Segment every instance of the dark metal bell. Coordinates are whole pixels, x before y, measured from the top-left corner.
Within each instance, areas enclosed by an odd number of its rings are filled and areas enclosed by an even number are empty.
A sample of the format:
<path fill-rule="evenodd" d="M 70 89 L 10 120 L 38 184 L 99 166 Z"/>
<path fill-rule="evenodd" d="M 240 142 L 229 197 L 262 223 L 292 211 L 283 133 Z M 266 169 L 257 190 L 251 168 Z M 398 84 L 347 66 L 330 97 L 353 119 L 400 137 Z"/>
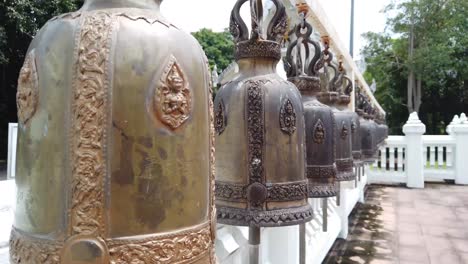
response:
<path fill-rule="evenodd" d="M 337 192 L 336 173 L 336 169 L 334 157 L 334 118 L 332 109 L 328 106 L 319 102 L 317 96 L 321 90 L 319 72 L 323 67 L 325 60 L 331 59 L 331 56 L 326 56 L 321 52 L 321 48 L 319 43 L 311 39 L 311 35 L 313 30 L 311 25 L 305 21 L 297 25 L 294 29 L 296 39 L 289 44 L 284 62 L 286 72 L 289 81 L 295 84 L 301 93 L 304 110 L 306 133 L 306 175 L 309 181 L 309 197 L 312 198 L 336 196 Z"/>
<path fill-rule="evenodd" d="M 368 112 L 370 104 L 366 97 L 360 92 L 362 91 L 357 91 L 357 105 L 358 109 L 356 111 L 360 118 L 360 127 L 361 143 L 361 147 L 362 159 L 364 163 L 368 164 L 373 162 L 374 154 L 374 147 L 373 147 L 375 139 L 374 130 L 370 121 L 370 116 Z"/>
<path fill-rule="evenodd" d="M 333 74 L 328 86 L 329 91 L 319 94 L 319 100 L 323 103 L 329 105 L 333 110 L 335 121 L 335 159 L 337 170 L 337 181 L 349 181 L 354 180 L 356 176 L 353 168 L 352 143 L 351 124 L 353 117 L 353 112 L 347 110 L 347 106 L 350 102 L 350 98 L 349 94 L 352 90 L 352 85 L 347 77 L 345 77 L 341 65 L 339 65 L 339 71 L 329 60 L 326 64 L 328 68 L 332 69 Z M 338 88 L 342 88 L 345 80 L 349 81 L 345 89 L 343 94 L 340 95 L 337 91 Z M 330 53 L 328 50 L 328 44 L 325 40 L 325 54 Z"/>
<path fill-rule="evenodd" d="M 300 93 L 293 84 L 282 79 L 276 72 L 276 66 L 281 57 L 281 43 L 286 30 L 287 18 L 284 6 L 279 0 L 272 0 L 276 7 L 276 12 L 266 31 L 261 28 L 262 20 L 262 1 L 250 1 L 252 14 L 252 31 L 250 36 L 247 28 L 239 13 L 241 6 L 248 0 L 238 0 L 231 14 L 230 29 L 236 43 L 235 57 L 239 67 L 239 73 L 219 90 L 215 99 L 216 159 L 216 195 L 217 215 L 219 223 L 255 227 L 296 225 L 312 219 L 312 208 L 307 202 L 307 181 L 305 177 L 304 121 L 303 108 Z"/>

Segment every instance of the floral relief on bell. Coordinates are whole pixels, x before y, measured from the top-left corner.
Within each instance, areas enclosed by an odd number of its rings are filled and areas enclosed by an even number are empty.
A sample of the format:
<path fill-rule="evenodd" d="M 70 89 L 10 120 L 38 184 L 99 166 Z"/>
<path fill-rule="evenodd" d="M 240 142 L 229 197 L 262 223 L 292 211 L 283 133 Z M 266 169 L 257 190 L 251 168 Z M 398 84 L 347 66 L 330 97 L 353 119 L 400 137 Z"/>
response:
<path fill-rule="evenodd" d="M 174 56 L 171 56 L 169 62 L 164 70 L 160 81 L 153 96 L 153 108 L 158 119 L 165 125 L 174 130 L 181 126 L 190 116 L 192 109 L 192 101 L 190 88 L 185 74 Z"/>
<path fill-rule="evenodd" d="M 215 125 L 215 130 L 217 134 L 218 135 L 222 134 L 227 124 L 227 119 L 225 113 L 225 106 L 223 100 L 219 100 L 221 101 L 217 104 L 215 111 L 215 122 L 214 127 Z"/>
<path fill-rule="evenodd" d="M 36 110 L 38 102 L 38 79 L 35 60 L 35 54 L 33 49 L 27 56 L 24 63 L 19 75 L 17 96 L 18 119 L 21 124 L 26 124 L 34 114 Z"/>

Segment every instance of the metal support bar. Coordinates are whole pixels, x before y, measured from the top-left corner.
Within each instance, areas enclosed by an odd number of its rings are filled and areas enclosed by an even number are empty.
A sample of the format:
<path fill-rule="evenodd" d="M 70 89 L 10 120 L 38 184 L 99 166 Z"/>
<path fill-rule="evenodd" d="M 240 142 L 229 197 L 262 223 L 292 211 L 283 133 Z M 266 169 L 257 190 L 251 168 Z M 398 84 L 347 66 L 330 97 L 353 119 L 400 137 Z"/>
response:
<path fill-rule="evenodd" d="M 299 263 L 301 264 L 305 264 L 306 262 L 306 230 L 305 223 L 303 223 L 299 225 L 299 232 L 300 246 L 299 250 L 300 256 Z"/>
<path fill-rule="evenodd" d="M 323 232 L 327 232 L 328 226 L 328 198 L 323 198 L 322 203 L 322 211 L 323 223 L 322 230 Z"/>
<path fill-rule="evenodd" d="M 260 248 L 261 232 L 260 227 L 249 227 L 249 263 L 252 264 L 260 264 Z"/>

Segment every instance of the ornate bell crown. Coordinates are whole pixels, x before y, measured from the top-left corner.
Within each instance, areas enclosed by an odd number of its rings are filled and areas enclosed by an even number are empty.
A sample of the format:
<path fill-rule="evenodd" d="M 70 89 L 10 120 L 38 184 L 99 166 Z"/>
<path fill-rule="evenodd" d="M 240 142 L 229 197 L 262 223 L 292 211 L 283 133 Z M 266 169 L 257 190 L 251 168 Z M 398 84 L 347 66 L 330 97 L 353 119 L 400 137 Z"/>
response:
<path fill-rule="evenodd" d="M 245 58 L 269 58 L 277 60 L 281 60 L 281 42 L 282 42 L 287 29 L 287 16 L 285 8 L 281 1 L 277 0 L 272 0 L 272 1 L 276 7 L 276 11 L 268 26 L 265 34 L 262 26 L 263 20 L 263 9 L 262 0 L 249 0 L 250 4 L 252 29 L 249 37 L 248 29 L 244 21 L 240 15 L 240 10 L 242 6 L 248 0 L 238 0 L 235 5 L 231 13 L 230 24 L 229 28 L 236 44 L 235 51 L 235 59 L 238 60 Z"/>
<path fill-rule="evenodd" d="M 336 73 L 330 84 L 331 89 L 339 93 L 339 97 L 338 104 L 343 105 L 348 105 L 350 102 L 350 96 L 353 90 L 353 87 L 351 79 L 346 75 L 346 72 L 343 66 L 343 62 L 341 58 L 340 59 L 338 65 L 337 74 L 336 72 L 336 68 L 333 67 Z"/>
<path fill-rule="evenodd" d="M 321 52 L 321 47 L 319 42 L 312 40 L 311 36 L 313 32 L 313 28 L 305 19 L 306 15 L 305 11 L 300 13 L 301 18 L 301 22 L 296 25 L 291 32 L 295 35 L 296 39 L 290 42 L 287 49 L 286 56 L 283 60 L 286 73 L 289 81 L 294 82 L 300 91 L 309 91 L 320 92 L 320 83 L 319 72 L 324 66 L 326 57 L 328 59 L 332 58 L 332 56 L 327 56 Z"/>

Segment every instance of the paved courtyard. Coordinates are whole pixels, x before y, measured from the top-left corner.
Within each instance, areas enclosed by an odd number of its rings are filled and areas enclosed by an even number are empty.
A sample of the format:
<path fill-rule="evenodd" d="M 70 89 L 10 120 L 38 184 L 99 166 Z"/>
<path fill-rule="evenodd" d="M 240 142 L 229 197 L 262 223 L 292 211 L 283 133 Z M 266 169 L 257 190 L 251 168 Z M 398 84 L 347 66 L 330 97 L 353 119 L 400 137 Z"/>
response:
<path fill-rule="evenodd" d="M 426 188 L 421 190 L 398 187 L 379 186 L 373 185 L 368 188 L 366 204 L 360 205 L 354 211 L 350 220 L 350 234 L 347 240 L 338 240 L 324 262 L 328 264 L 335 263 L 396 263 L 403 264 L 418 263 L 447 264 L 468 263 L 468 186 L 460 186 L 441 184 L 426 184 Z"/>

